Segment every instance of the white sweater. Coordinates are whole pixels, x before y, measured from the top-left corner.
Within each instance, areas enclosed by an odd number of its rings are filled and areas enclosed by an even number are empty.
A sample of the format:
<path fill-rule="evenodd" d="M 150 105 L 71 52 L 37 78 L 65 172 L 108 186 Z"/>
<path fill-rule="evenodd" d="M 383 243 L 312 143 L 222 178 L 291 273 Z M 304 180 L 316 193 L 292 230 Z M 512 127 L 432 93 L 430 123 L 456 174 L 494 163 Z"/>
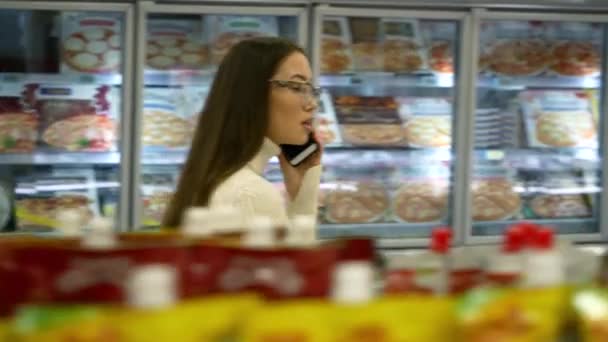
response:
<path fill-rule="evenodd" d="M 317 211 L 319 183 L 322 169 L 321 165 L 310 168 L 305 175 L 298 193 L 294 200 L 287 200 L 287 207 L 278 189 L 263 177 L 263 173 L 270 159 L 280 154 L 280 147 L 267 138 L 265 138 L 260 152 L 245 166 L 227 179 L 217 187 L 210 200 L 210 208 L 223 205 L 233 206 L 242 212 L 246 222 L 255 215 L 262 215 L 272 218 L 276 225 L 285 226 L 289 225 L 289 219 L 297 215 L 311 215 L 316 218 Z"/>

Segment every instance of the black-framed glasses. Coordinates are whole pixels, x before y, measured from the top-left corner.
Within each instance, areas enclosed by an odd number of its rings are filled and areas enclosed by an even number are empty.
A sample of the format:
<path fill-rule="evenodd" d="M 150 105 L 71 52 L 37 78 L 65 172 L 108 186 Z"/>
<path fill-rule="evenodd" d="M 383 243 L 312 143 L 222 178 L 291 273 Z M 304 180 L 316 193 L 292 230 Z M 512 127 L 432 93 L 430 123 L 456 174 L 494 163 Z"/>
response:
<path fill-rule="evenodd" d="M 275 85 L 279 87 L 286 88 L 302 96 L 302 100 L 308 100 L 313 99 L 317 102 L 320 98 L 321 92 L 321 88 L 313 86 L 311 83 L 285 80 L 269 80 L 270 83 Z"/>

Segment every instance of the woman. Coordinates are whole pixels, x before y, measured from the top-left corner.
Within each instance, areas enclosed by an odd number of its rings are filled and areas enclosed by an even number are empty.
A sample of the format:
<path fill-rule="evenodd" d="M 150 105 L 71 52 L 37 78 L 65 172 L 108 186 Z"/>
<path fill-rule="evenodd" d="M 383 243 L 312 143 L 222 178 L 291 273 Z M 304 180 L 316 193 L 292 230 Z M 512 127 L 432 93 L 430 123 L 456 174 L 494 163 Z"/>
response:
<path fill-rule="evenodd" d="M 289 218 L 295 215 L 316 215 L 318 190 L 321 171 L 321 149 L 297 167 L 291 166 L 281 153 L 280 144 L 305 144 L 313 130 L 313 115 L 317 106 L 318 90 L 311 85 L 312 71 L 303 50 L 289 41 L 279 38 L 256 38 L 236 44 L 225 57 L 220 65 L 196 129 L 191 148 L 175 193 L 163 220 L 163 226 L 176 227 L 180 225 L 182 214 L 186 208 L 193 206 L 217 206 L 230 205 L 240 210 L 246 220 L 256 215 L 264 215 L 272 218 L 277 225 L 286 225 Z M 274 186 L 263 178 L 263 172 L 270 158 L 278 155 L 289 200 L 286 209 L 282 196 Z"/>

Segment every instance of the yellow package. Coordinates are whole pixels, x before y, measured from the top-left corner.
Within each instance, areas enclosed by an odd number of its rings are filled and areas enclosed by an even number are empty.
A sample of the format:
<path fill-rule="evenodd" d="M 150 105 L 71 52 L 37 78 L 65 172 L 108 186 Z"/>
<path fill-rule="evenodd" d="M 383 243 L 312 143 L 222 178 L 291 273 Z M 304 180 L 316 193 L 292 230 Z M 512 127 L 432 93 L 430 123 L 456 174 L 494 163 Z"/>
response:
<path fill-rule="evenodd" d="M 259 308 L 253 312 L 251 314 L 245 325 L 241 335 L 239 341 L 244 342 L 327 342 L 332 341 L 332 337 L 329 322 L 331 315 L 330 304 L 326 302 L 309 300 L 304 300 L 300 301 L 294 301 L 271 303 Z"/>
<path fill-rule="evenodd" d="M 579 325 L 579 330 L 583 342 L 603 342 L 608 341 L 608 289 L 602 288 L 588 288 L 578 291 L 573 298 L 573 305 L 577 313 Z"/>
<path fill-rule="evenodd" d="M 463 341 L 472 342 L 484 341 L 505 342 L 538 342 L 557 341 L 561 333 L 568 306 L 568 290 L 563 287 L 541 289 L 512 289 L 480 288 L 472 291 L 464 296 L 458 304 L 457 313 Z"/>

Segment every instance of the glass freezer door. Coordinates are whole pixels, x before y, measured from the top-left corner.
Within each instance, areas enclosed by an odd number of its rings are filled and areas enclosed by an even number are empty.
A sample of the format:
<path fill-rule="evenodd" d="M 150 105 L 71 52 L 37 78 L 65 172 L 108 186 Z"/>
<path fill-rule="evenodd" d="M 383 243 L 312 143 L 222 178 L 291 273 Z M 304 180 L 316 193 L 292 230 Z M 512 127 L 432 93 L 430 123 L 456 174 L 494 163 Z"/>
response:
<path fill-rule="evenodd" d="M 452 124 L 458 111 L 455 85 L 458 81 L 459 51 L 464 15 L 459 13 L 396 11 L 338 8 L 319 8 L 315 19 L 315 60 L 320 86 L 324 89 L 320 111 L 317 117 L 318 129 L 326 145 L 321 189 L 322 195 L 319 217 L 321 224 L 320 237 L 361 236 L 372 236 L 392 245 L 428 238 L 433 227 L 451 224 L 452 162 L 454 142 Z"/>
<path fill-rule="evenodd" d="M 127 76 L 125 67 L 129 49 L 127 44 L 131 21 L 131 5 L 102 5 L 90 3 L 70 4 L 49 4 L 18 2 L 2 2 L 0 6 L 0 20 L 4 28 L 0 31 L 0 231 L 37 232 L 52 232 L 57 226 L 57 214 L 66 208 L 79 211 L 84 223 L 97 214 L 115 218 L 119 229 L 127 229 L 127 210 L 123 209 L 128 203 L 128 194 L 122 191 L 121 184 L 130 181 L 122 162 L 127 156 L 123 154 L 125 143 L 122 132 L 129 129 L 128 120 L 123 121 L 123 108 L 129 107 L 124 96 L 131 81 Z"/>
<path fill-rule="evenodd" d="M 142 5 L 144 9 L 140 36 L 144 53 L 139 56 L 142 60 L 138 63 L 144 66 L 141 73 L 138 128 L 140 162 L 138 166 L 138 191 L 134 198 L 137 208 L 134 227 L 158 227 L 171 197 L 189 149 L 193 133 L 216 70 L 223 57 L 232 46 L 243 39 L 259 36 L 281 36 L 305 46 L 307 17 L 305 8 L 241 7 L 236 8 L 201 6 L 184 6 Z M 282 180 L 278 167 L 278 159 L 268 170 L 267 177 L 281 188 Z"/>
<path fill-rule="evenodd" d="M 599 225 L 602 159 L 600 153 L 602 118 L 600 107 L 602 96 L 604 56 L 607 26 L 602 19 L 589 16 L 500 14 L 495 16 L 489 13 L 480 15 L 478 30 L 477 89 L 475 105 L 473 168 L 471 174 L 471 207 L 472 237 L 497 235 L 515 221 L 526 220 L 555 228 L 561 234 L 591 235 L 599 233 Z"/>

